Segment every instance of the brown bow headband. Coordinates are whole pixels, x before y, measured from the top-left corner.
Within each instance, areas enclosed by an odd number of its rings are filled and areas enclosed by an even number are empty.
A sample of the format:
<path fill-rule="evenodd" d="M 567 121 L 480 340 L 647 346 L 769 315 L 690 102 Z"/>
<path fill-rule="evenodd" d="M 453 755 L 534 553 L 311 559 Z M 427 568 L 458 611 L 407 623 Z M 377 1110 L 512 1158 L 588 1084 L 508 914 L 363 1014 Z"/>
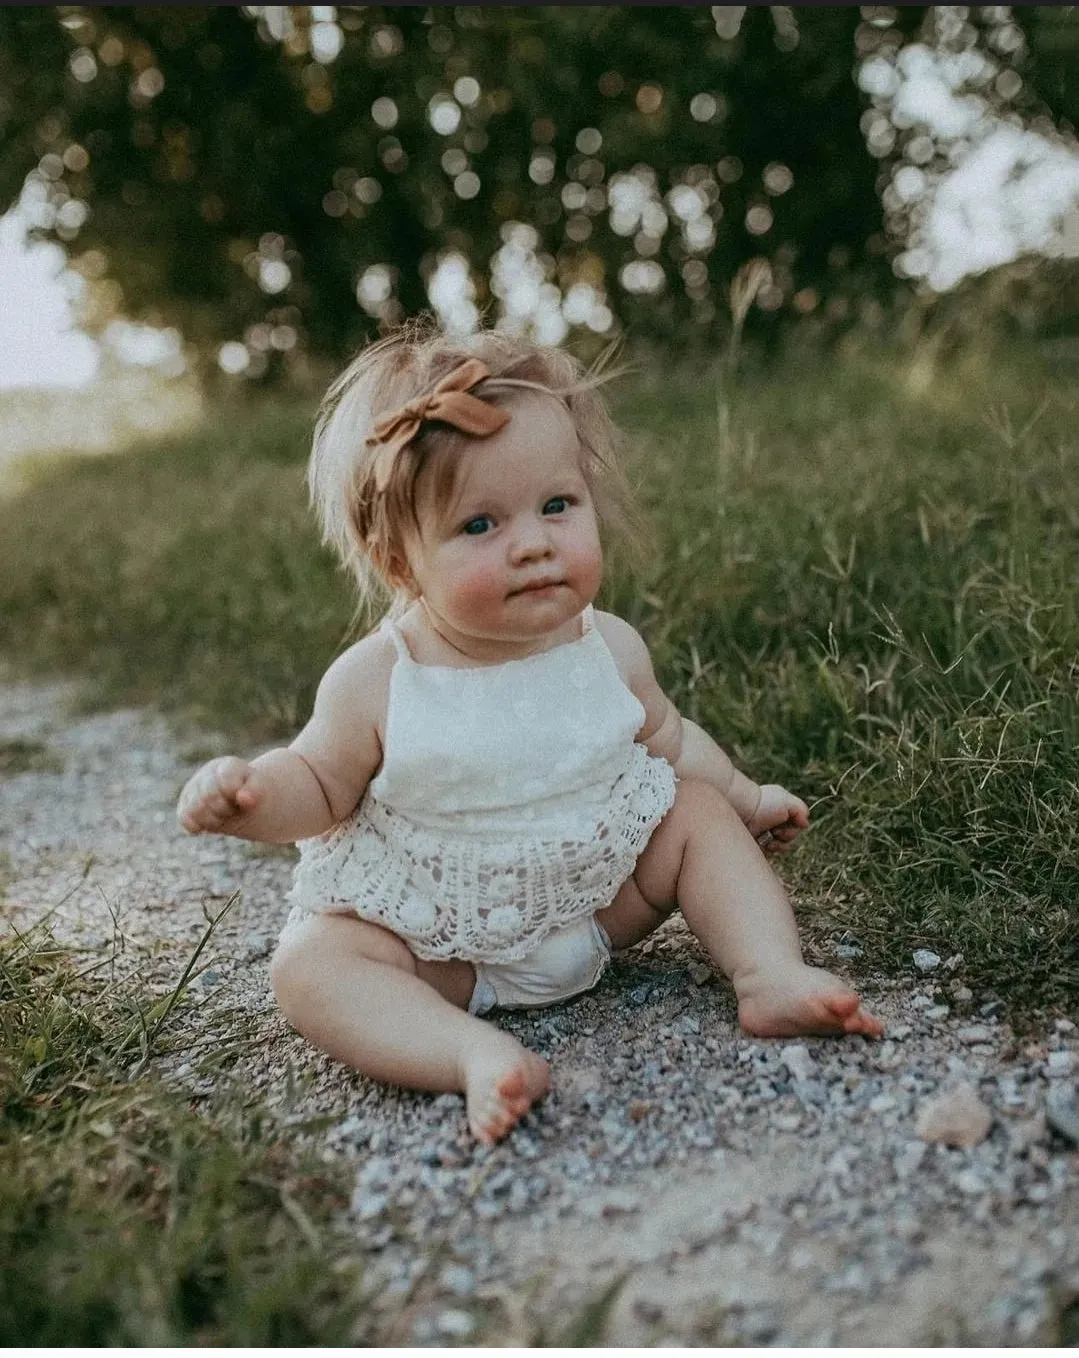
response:
<path fill-rule="evenodd" d="M 418 434 L 424 420 L 440 420 L 474 437 L 487 437 L 505 426 L 511 417 L 508 413 L 470 394 L 470 389 L 489 376 L 489 370 L 481 360 L 472 358 L 466 360 L 437 383 L 431 391 L 410 401 L 399 410 L 376 421 L 365 443 L 369 448 L 381 445 L 372 466 L 376 491 L 380 494 L 387 488 L 396 456 Z"/>

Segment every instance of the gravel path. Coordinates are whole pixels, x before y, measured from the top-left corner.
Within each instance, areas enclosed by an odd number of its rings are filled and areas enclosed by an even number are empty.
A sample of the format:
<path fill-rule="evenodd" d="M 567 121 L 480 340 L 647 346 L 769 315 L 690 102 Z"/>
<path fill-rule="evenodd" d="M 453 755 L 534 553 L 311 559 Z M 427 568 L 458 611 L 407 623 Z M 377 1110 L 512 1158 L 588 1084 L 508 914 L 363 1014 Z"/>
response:
<path fill-rule="evenodd" d="M 488 1152 L 470 1144 L 459 1098 L 388 1091 L 309 1051 L 274 1012 L 265 966 L 284 915 L 292 852 L 179 834 L 173 820 L 175 796 L 192 767 L 219 748 L 209 736 L 179 743 L 160 719 L 135 711 L 73 716 L 74 686 L 0 684 L 0 882 L 4 916 L 24 924 L 51 911 L 58 936 L 94 947 L 116 938 L 124 959 L 163 991 L 174 983 L 212 914 L 241 893 L 214 936 L 163 1072 L 193 1096 L 209 1099 L 230 1079 L 258 1089 L 281 1119 L 312 1126 L 328 1160 L 345 1160 L 355 1182 L 345 1236 L 364 1259 L 371 1302 L 359 1342 L 544 1344 L 563 1339 L 606 1294 L 593 1343 L 629 1345 L 1055 1345 L 1079 1339 L 1079 1135 L 1073 1067 L 1079 1032 L 1067 1018 L 1048 1020 L 1040 1033 L 1018 1037 L 944 962 L 902 984 L 862 977 L 863 994 L 889 1026 L 885 1041 L 751 1041 L 737 1030 L 732 996 L 678 920 L 618 960 L 594 993 L 554 1010 L 507 1017 L 503 1024 L 554 1064 L 554 1092 L 503 1144 Z M 927 1140 L 926 1104 L 962 1085 L 984 1105 L 959 1120 L 968 1149 Z"/>

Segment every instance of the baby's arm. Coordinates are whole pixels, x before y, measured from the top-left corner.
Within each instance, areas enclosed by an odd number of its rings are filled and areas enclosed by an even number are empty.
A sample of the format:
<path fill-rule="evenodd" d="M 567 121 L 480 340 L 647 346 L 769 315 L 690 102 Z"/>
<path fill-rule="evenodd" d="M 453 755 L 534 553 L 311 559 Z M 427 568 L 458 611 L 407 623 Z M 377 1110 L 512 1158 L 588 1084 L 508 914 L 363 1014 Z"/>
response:
<path fill-rule="evenodd" d="M 382 760 L 376 725 L 385 684 L 380 663 L 381 640 L 369 636 L 352 648 L 331 665 L 319 686 L 311 719 L 289 747 L 271 750 L 249 762 L 230 756 L 210 761 L 191 778 L 181 794 L 177 810 L 179 822 L 190 833 L 218 833 L 265 842 L 286 843 L 321 834 L 352 812 Z"/>
<path fill-rule="evenodd" d="M 627 684 L 645 708 L 645 722 L 636 738 L 654 754 L 668 759 L 678 777 L 704 780 L 719 788 L 755 837 L 770 830 L 781 846 L 789 842 L 810 823 L 806 803 L 777 785 L 759 785 L 735 768 L 727 753 L 697 724 L 683 717 L 657 683 L 647 646 L 633 627 L 613 614 L 597 614 L 597 622 Z"/>

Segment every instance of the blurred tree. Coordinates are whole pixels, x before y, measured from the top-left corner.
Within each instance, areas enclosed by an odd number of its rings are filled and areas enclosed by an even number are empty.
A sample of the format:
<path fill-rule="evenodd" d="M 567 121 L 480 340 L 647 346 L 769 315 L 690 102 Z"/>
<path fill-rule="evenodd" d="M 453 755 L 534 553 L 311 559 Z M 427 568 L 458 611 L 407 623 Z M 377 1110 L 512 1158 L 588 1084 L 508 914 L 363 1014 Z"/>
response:
<path fill-rule="evenodd" d="M 239 340 L 252 375 L 311 353 L 339 358 L 377 327 L 428 304 L 427 284 L 447 251 L 464 256 L 479 308 L 499 290 L 499 252 L 514 251 L 540 293 L 553 285 L 576 323 L 606 336 L 625 326 L 679 340 L 715 336 L 729 325 L 724 292 L 737 267 L 755 255 L 768 260 L 772 277 L 758 295 L 757 323 L 812 312 L 841 317 L 853 297 L 894 287 L 871 159 L 858 121 L 866 104 L 852 77 L 866 26 L 916 32 L 925 8 L 787 7 L 103 7 L 0 7 L 0 210 L 22 199 L 36 232 L 61 241 L 92 286 L 91 310 L 177 324 L 205 353 Z"/>

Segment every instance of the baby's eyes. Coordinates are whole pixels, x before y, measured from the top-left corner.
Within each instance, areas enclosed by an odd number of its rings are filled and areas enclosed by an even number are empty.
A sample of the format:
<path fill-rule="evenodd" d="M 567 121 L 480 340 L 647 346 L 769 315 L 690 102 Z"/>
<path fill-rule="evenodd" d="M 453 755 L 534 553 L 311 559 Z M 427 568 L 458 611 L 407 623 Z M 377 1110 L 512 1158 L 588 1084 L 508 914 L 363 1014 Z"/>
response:
<path fill-rule="evenodd" d="M 462 525 L 461 532 L 469 536 L 479 536 L 485 534 L 494 522 L 489 515 L 480 515 L 469 520 Z M 571 496 L 557 496 L 550 499 L 543 505 L 543 513 L 555 515 L 566 512 L 574 502 Z"/>

